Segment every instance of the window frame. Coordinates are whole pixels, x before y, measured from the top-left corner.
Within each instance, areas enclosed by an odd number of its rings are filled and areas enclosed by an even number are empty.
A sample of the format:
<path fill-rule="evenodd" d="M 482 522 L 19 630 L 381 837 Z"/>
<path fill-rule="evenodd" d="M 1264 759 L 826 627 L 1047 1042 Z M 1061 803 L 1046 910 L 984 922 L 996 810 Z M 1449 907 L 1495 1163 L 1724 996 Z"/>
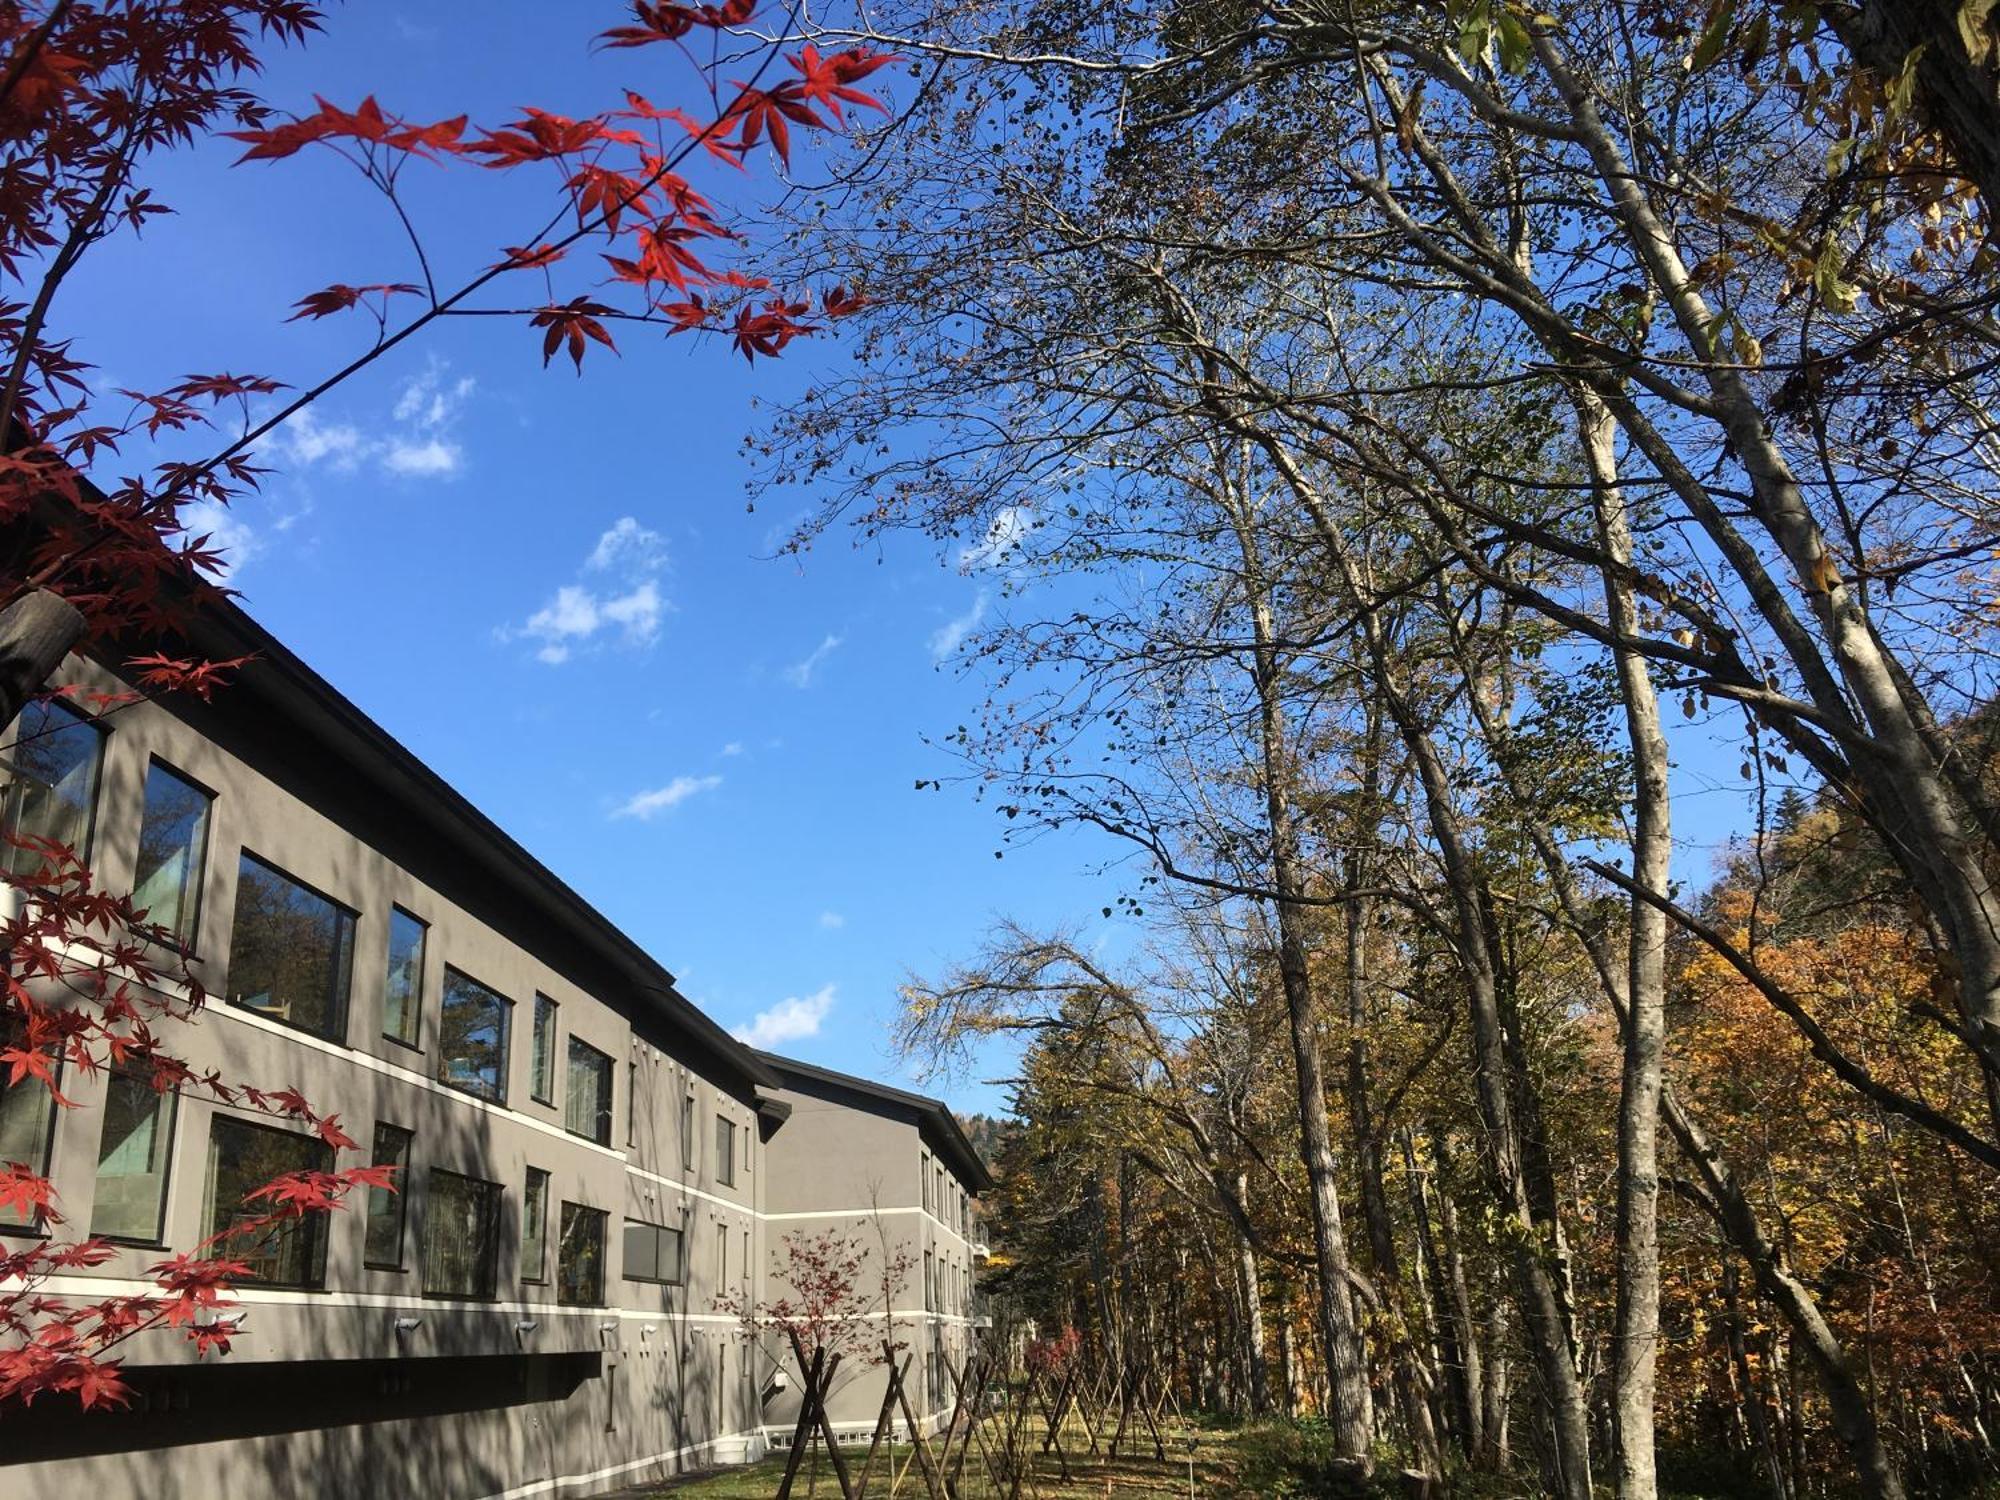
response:
<path fill-rule="evenodd" d="M 188 958 L 198 954 L 202 919 L 207 915 L 206 890 L 207 863 L 212 851 L 213 815 L 218 793 L 154 751 L 148 755 L 146 773 L 141 783 L 140 821 L 133 862 L 134 898 L 137 892 L 139 850 L 143 847 L 146 806 L 146 785 L 156 767 L 206 799 L 201 819 L 199 845 L 188 885 L 190 912 L 184 931 L 175 931 L 172 942 L 164 941 L 150 930 L 147 937 Z"/>
<path fill-rule="evenodd" d="M 65 1062 L 59 1050 L 52 1059 L 51 1068 L 54 1090 L 31 1078 L 24 1078 L 19 1084 L 8 1084 L 0 1077 L 0 1096 L 19 1088 L 40 1089 L 47 1100 L 47 1113 L 42 1125 L 39 1163 L 36 1167 L 36 1175 L 49 1178 L 53 1167 L 53 1148 L 61 1111 L 55 1100 L 55 1092 L 59 1091 L 65 1069 Z M 0 1217 L 0 1235 L 47 1239 L 50 1232 L 47 1209 L 38 1209 L 32 1219 L 19 1223 Z M 6 1031 L 14 1028 L 0 1029 L 0 1038 L 4 1038 Z"/>
<path fill-rule="evenodd" d="M 166 1243 L 166 1225 L 174 1175 L 175 1152 L 178 1145 L 180 1091 L 178 1087 L 164 1090 L 153 1089 L 141 1074 L 124 1069 L 106 1068 L 107 1098 L 98 1107 L 108 1121 L 108 1090 L 119 1077 L 136 1080 L 162 1101 L 168 1101 L 160 1185 L 156 1199 L 153 1233 L 147 1237 L 136 1237 L 107 1233 L 96 1228 L 97 1199 L 96 1187 L 102 1172 L 103 1150 L 103 1126 L 100 1122 L 98 1160 L 93 1170 L 93 1197 L 89 1237 L 121 1245 L 149 1248 L 164 1248 Z"/>
<path fill-rule="evenodd" d="M 406 1253 L 410 1198 L 413 1191 L 414 1129 L 378 1119 L 371 1142 L 371 1165 L 385 1165 L 382 1159 L 381 1138 L 386 1131 L 402 1136 L 403 1151 L 399 1168 L 401 1175 L 391 1196 L 396 1213 L 395 1256 L 394 1261 L 380 1261 L 370 1257 L 368 1241 L 376 1209 L 376 1193 L 381 1190 L 371 1188 L 364 1206 L 363 1263 L 365 1269 L 403 1273 L 408 1270 Z"/>
<path fill-rule="evenodd" d="M 389 941 L 384 973 L 385 982 L 380 1033 L 383 1039 L 414 1052 L 422 1053 L 423 1012 L 425 996 L 425 973 L 430 955 L 429 942 L 432 925 L 399 903 L 391 903 L 388 925 Z M 412 1015 L 412 1037 L 405 1038 L 390 1030 L 388 1024 L 388 977 L 394 966 L 394 944 L 396 920 L 400 916 L 415 924 L 421 932 L 415 969 L 414 991 L 409 1002 Z"/>
<path fill-rule="evenodd" d="M 548 1285 L 548 1265 L 549 1216 L 551 1173 L 545 1169 L 528 1164 L 524 1172 L 521 1226 L 522 1234 L 519 1249 L 520 1266 L 519 1279 L 523 1285 Z M 527 1232 L 530 1205 L 535 1201 L 537 1186 L 540 1190 L 540 1231 L 532 1274 L 526 1264 Z"/>
<path fill-rule="evenodd" d="M 92 855 L 102 803 L 106 754 L 111 731 L 96 717 L 67 701 L 52 698 L 38 701 L 41 707 L 65 710 L 96 735 L 96 753 L 88 804 L 84 815 L 82 845 L 72 851 L 86 867 L 92 867 Z M 5 728 L 13 730 L 14 739 L 0 763 L 8 778 L 0 813 L 0 829 L 10 834 L 17 831 L 21 790 L 26 778 L 18 768 L 21 713 Z M 28 874 L 19 863 L 31 852 L 10 843 L 0 843 L 0 865 L 18 875 Z M 37 703 L 24 704 L 22 714 Z"/>
<path fill-rule="evenodd" d="M 558 1305 L 596 1308 L 610 1306 L 606 1299 L 609 1289 L 609 1280 L 606 1263 L 609 1247 L 609 1211 L 566 1200 L 561 1203 L 562 1212 L 557 1235 L 557 1261 L 555 1282 Z M 563 1269 L 563 1250 L 568 1237 L 566 1223 L 572 1211 L 579 1215 L 593 1215 L 598 1223 L 596 1282 L 594 1301 L 570 1297 Z"/>
<path fill-rule="evenodd" d="M 497 1300 L 499 1291 L 500 1233 L 504 1217 L 504 1184 L 463 1171 L 433 1164 L 427 1168 L 420 1291 L 424 1297 L 463 1303 L 483 1303 Z M 493 1190 L 486 1229 L 488 1254 L 485 1277 L 476 1279 L 486 1289 L 467 1292 L 436 1290 L 430 1282 L 431 1251 L 430 1241 L 436 1206 L 435 1179 L 440 1175 L 479 1185 Z"/>
<path fill-rule="evenodd" d="M 237 900 L 232 908 L 229 961 L 221 986 L 225 1003 L 235 1009 L 335 1045 L 347 1047 L 352 1007 L 354 943 L 361 913 L 243 845 L 239 847 Z M 240 935 L 236 912 L 241 900 L 242 867 L 245 860 L 257 864 L 292 886 L 327 904 L 346 919 L 345 981 L 335 1006 L 336 1014 L 328 1030 L 323 1031 L 240 1002 L 232 984 L 238 965 L 237 941 Z"/>
<path fill-rule="evenodd" d="M 734 1187 L 736 1183 L 735 1150 L 736 1122 L 725 1113 L 718 1111 L 715 1115 L 716 1128 L 714 1142 L 714 1180 L 718 1185 Z M 725 1142 L 728 1148 L 726 1161 L 724 1153 Z"/>
<path fill-rule="evenodd" d="M 557 1042 L 560 1037 L 560 1002 L 537 990 L 534 997 L 534 1012 L 531 1026 L 530 1071 L 530 1100 L 555 1108 L 556 1103 L 556 1062 Z M 541 1059 L 546 1078 L 537 1076 L 535 1048 L 541 1039 L 544 1015 L 548 1021 L 548 1046 Z"/>
<path fill-rule="evenodd" d="M 694 1172 L 698 1153 L 694 1133 L 699 1112 L 695 1088 L 690 1085 L 685 1088 L 682 1101 L 681 1119 L 682 1167 L 684 1174 Z"/>
<path fill-rule="evenodd" d="M 323 1166 L 298 1170 L 333 1170 L 334 1151 L 316 1137 L 219 1110 L 210 1115 L 208 1163 L 201 1220 L 208 1239 L 216 1236 L 214 1191 L 216 1130 L 220 1127 L 262 1132 L 292 1138 L 321 1151 Z M 308 1278 L 298 1281 L 273 1281 L 252 1275 L 238 1278 L 251 1285 L 276 1289 L 320 1291 L 325 1289 L 330 1232 L 331 1210 L 316 1210 L 291 1221 L 291 1227 L 308 1235 Z M 221 1252 L 226 1258 L 238 1253 L 226 1249 Z"/>
<path fill-rule="evenodd" d="M 610 1145 L 616 1102 L 610 1097 L 615 1084 L 615 1063 L 611 1056 L 572 1032 L 566 1039 L 564 1076 L 565 1082 L 564 1127 L 568 1134 L 606 1147 Z M 598 1132 L 579 1130 L 572 1117 L 578 1103 L 577 1092 L 570 1084 L 571 1073 L 576 1064 L 576 1055 L 579 1049 L 592 1055 L 602 1063 L 601 1075 L 604 1097 L 598 1101 L 597 1116 Z"/>
<path fill-rule="evenodd" d="M 682 1286 L 687 1285 L 686 1227 L 654 1223 L 626 1216 L 621 1223 L 621 1279 L 653 1285 Z M 664 1245 L 666 1236 L 672 1235 L 676 1250 L 675 1275 L 640 1274 L 633 1271 L 628 1250 L 630 1232 L 635 1229 L 651 1230 L 655 1237 L 653 1268 L 658 1269 L 660 1247 Z"/>
<path fill-rule="evenodd" d="M 440 990 L 440 1015 L 436 1082 L 465 1095 L 505 1108 L 508 1102 L 511 1063 L 512 1021 L 515 1005 L 513 1000 L 462 969 L 446 963 Z M 500 1002 L 500 1033 L 499 1056 L 496 1067 L 496 1092 L 490 1093 L 452 1080 L 448 1075 L 451 1058 L 446 1049 L 444 1014 L 453 975 L 467 982 Z"/>

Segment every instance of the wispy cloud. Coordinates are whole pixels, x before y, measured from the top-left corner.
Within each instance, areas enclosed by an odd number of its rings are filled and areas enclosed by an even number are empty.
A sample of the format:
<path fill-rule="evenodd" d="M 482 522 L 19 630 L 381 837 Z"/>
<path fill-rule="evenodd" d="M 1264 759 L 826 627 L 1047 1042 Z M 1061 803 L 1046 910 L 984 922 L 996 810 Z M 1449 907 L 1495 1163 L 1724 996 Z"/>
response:
<path fill-rule="evenodd" d="M 732 1034 L 751 1047 L 767 1048 L 812 1037 L 818 1034 L 825 1019 L 833 1006 L 836 986 L 830 983 L 817 992 L 803 997 L 789 997 L 756 1014 L 748 1025 L 733 1028 Z"/>
<path fill-rule="evenodd" d="M 722 757 L 729 758 L 740 756 L 744 750 L 742 742 L 733 740 L 723 745 L 719 753 Z"/>
<path fill-rule="evenodd" d="M 846 919 L 843 914 L 830 910 L 820 912 L 818 919 L 819 927 L 826 930 L 837 930 L 843 928 L 846 924 Z"/>
<path fill-rule="evenodd" d="M 931 655 L 937 660 L 942 661 L 956 653 L 969 635 L 983 619 L 989 603 L 989 597 L 986 589 L 981 589 L 968 609 L 962 614 L 948 621 L 931 635 L 929 643 Z"/>
<path fill-rule="evenodd" d="M 677 806 L 692 797 L 713 790 L 721 785 L 723 779 L 720 775 L 694 776 L 681 775 L 661 787 L 637 793 L 613 811 L 612 818 L 631 818 L 646 821 Z"/>
<path fill-rule="evenodd" d="M 843 644 L 843 637 L 829 633 L 816 648 L 804 659 L 785 668 L 782 674 L 785 680 L 793 686 L 802 690 L 810 686 L 815 674 L 829 656 Z"/>
<path fill-rule="evenodd" d="M 668 561 L 664 539 L 631 516 L 621 517 L 598 538 L 579 571 L 589 580 L 559 586 L 552 597 L 519 627 L 501 627 L 501 640 L 524 638 L 537 642 L 536 659 L 552 666 L 566 662 L 577 649 L 603 638 L 633 649 L 648 646 L 657 638 L 667 603 L 656 579 Z"/>
<path fill-rule="evenodd" d="M 1024 506 L 1007 506 L 996 512 L 983 539 L 977 544 L 963 549 L 958 556 L 958 566 L 965 572 L 1004 569 L 1016 561 L 1022 544 L 1035 527 L 1035 520 Z"/>
<path fill-rule="evenodd" d="M 181 517 L 190 536 L 208 535 L 211 549 L 221 554 L 220 581 L 228 582 L 254 557 L 263 550 L 262 540 L 244 518 L 215 499 L 199 499 L 183 507 Z"/>
<path fill-rule="evenodd" d="M 387 420 L 372 432 L 351 420 L 337 420 L 308 406 L 285 421 L 264 443 L 273 462 L 296 471 L 323 467 L 337 473 L 352 473 L 367 464 L 395 477 L 418 479 L 448 478 L 463 468 L 464 451 L 451 433 L 477 385 L 472 376 L 451 377 L 446 363 L 435 361 L 403 384 Z"/>

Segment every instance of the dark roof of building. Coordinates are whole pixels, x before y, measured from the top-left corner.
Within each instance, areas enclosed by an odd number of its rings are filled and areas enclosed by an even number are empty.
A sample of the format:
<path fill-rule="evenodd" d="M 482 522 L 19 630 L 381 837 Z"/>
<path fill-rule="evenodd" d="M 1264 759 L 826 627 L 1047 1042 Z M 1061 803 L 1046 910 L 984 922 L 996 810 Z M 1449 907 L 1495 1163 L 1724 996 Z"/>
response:
<path fill-rule="evenodd" d="M 706 1059 L 747 1093 L 779 1083 L 765 1062 L 677 991 L 673 974 L 238 606 L 218 593 L 208 592 L 183 631 L 190 647 L 215 659 L 254 656 L 209 705 L 181 696 L 162 703 L 317 807 L 340 807 L 344 824 L 365 830 L 384 853 L 466 908 L 486 915 L 500 930 L 609 1005 L 630 996 L 629 1013 L 644 1035 L 650 1018 L 662 1044 L 691 1063 Z"/>
<path fill-rule="evenodd" d="M 885 1084 L 768 1052 L 757 1052 L 758 1058 L 787 1079 L 830 1085 L 913 1113 L 927 1142 L 976 1193 L 989 1190 L 994 1184 L 990 1172 L 950 1108 L 942 1101 Z"/>

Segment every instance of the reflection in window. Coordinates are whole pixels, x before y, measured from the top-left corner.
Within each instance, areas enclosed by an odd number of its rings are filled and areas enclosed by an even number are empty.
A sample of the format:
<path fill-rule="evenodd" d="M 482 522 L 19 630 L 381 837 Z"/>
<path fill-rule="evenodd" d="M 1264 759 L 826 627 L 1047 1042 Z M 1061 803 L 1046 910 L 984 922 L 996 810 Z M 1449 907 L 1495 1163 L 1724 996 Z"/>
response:
<path fill-rule="evenodd" d="M 148 925 L 165 930 L 182 947 L 192 947 L 196 935 L 211 801 L 209 794 L 155 759 L 149 766 L 144 789 L 144 803 L 132 901 Z"/>
<path fill-rule="evenodd" d="M 0 1070 L 0 1164 L 21 1166 L 38 1176 L 48 1176 L 55 1107 L 51 1088 L 29 1075 L 11 1086 L 6 1081 L 7 1073 Z M 19 1228 L 39 1227 L 38 1217 L 10 1210 L 0 1214 L 0 1227 Z M 0 1045 L 21 1046 L 23 1026 L 17 1022 L 0 1029 Z"/>
<path fill-rule="evenodd" d="M 279 1286 L 318 1287 L 324 1278 L 327 1212 L 322 1209 L 253 1230 L 248 1227 L 270 1214 L 269 1199 L 246 1201 L 248 1195 L 284 1174 L 332 1170 L 333 1151 L 316 1138 L 219 1115 L 212 1120 L 204 1219 L 210 1236 L 237 1231 L 217 1248 L 216 1254 L 249 1267 L 246 1279 Z"/>
<path fill-rule="evenodd" d="M 531 1044 L 531 1096 L 545 1102 L 553 1102 L 553 1091 L 557 1003 L 545 995 L 536 994 Z"/>
<path fill-rule="evenodd" d="M 566 1202 L 562 1206 L 558 1256 L 558 1303 L 577 1305 L 603 1305 L 605 1244 L 608 1213 Z"/>
<path fill-rule="evenodd" d="M 16 722 L 11 757 L 13 774 L 7 797 L 7 832 L 15 838 L 36 837 L 62 845 L 87 864 L 104 735 L 90 720 L 59 702 L 36 701 L 24 707 Z M 7 868 L 20 875 L 33 876 L 45 866 L 40 852 L 12 844 L 5 851 Z"/>
<path fill-rule="evenodd" d="M 726 1116 L 717 1115 L 715 1121 L 715 1179 L 721 1185 L 733 1185 L 735 1178 L 735 1126 Z"/>
<path fill-rule="evenodd" d="M 546 1245 L 549 1174 L 546 1170 L 531 1167 L 527 1169 L 522 1219 L 521 1278 L 524 1283 L 542 1284 L 546 1279 Z"/>
<path fill-rule="evenodd" d="M 160 1242 L 177 1095 L 172 1091 L 157 1091 L 147 1077 L 115 1071 L 108 1078 L 90 1227 L 91 1235 L 156 1244 Z"/>
<path fill-rule="evenodd" d="M 629 1280 L 679 1284 L 683 1279 L 683 1235 L 680 1229 L 626 1219 L 623 1230 L 623 1276 Z"/>
<path fill-rule="evenodd" d="M 226 990 L 231 1003 L 330 1039 L 343 1039 L 351 972 L 353 914 L 246 851 L 241 856 Z"/>
<path fill-rule="evenodd" d="M 385 1036 L 411 1046 L 418 1046 L 421 1016 L 422 982 L 427 925 L 400 908 L 392 907 L 391 912 L 384 1009 L 383 1031 Z"/>
<path fill-rule="evenodd" d="M 566 1104 L 566 1128 L 572 1133 L 608 1146 L 611 1135 L 612 1105 L 612 1061 L 610 1057 L 573 1036 L 569 1039 Z"/>
<path fill-rule="evenodd" d="M 392 1188 L 369 1187 L 367 1199 L 364 1262 L 368 1267 L 383 1269 L 401 1269 L 403 1237 L 409 1191 L 408 1170 L 413 1131 L 380 1121 L 375 1128 L 371 1165 L 395 1167 Z"/>
<path fill-rule="evenodd" d="M 446 1084 L 496 1102 L 504 1102 L 509 1002 L 492 990 L 458 971 L 446 968 L 439 1045 L 439 1079 Z"/>
<path fill-rule="evenodd" d="M 434 1168 L 430 1171 L 424 1213 L 424 1264 L 423 1289 L 426 1294 L 486 1299 L 495 1295 L 501 1196 L 501 1185 Z"/>

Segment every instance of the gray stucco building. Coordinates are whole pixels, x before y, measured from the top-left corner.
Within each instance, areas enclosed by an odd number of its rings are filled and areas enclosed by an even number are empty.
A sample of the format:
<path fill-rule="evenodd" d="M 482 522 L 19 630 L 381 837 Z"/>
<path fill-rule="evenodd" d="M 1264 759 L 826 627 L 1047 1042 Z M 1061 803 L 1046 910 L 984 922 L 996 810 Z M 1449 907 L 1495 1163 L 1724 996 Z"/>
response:
<path fill-rule="evenodd" d="M 748 1050 L 681 996 L 668 972 L 241 611 L 223 602 L 202 605 L 186 645 L 208 656 L 254 658 L 213 701 L 138 702 L 100 720 L 61 704 L 31 707 L 37 732 L 9 766 L 8 817 L 79 843 L 101 886 L 140 892 L 212 998 L 171 1043 L 196 1069 L 302 1092 L 405 1182 L 238 1252 L 257 1274 L 237 1292 L 231 1352 L 199 1361 L 179 1334 L 150 1333 L 125 1352 L 132 1408 L 83 1414 L 58 1399 L 0 1416 L 0 1492 L 54 1497 L 417 1494 L 449 1500 L 591 1491 L 756 1453 L 793 1426 L 769 1348 L 744 1339 L 739 1307 L 770 1295 L 771 1253 L 783 1233 L 849 1219 L 912 1249 L 926 1269 L 892 1320 L 926 1362 L 911 1391 L 927 1421 L 950 1401 L 935 1364 L 971 1337 L 975 1237 L 970 1200 L 987 1182 L 977 1156 L 938 1102 Z M 58 1111 L 34 1085 L 0 1090 L 0 1152 L 49 1173 L 73 1236 L 101 1234 L 119 1246 L 111 1261 L 48 1288 L 81 1299 L 148 1290 L 144 1268 L 229 1226 L 250 1186 L 318 1160 L 315 1143 L 256 1113 L 72 1068 L 62 1087 L 84 1107 Z M 836 1419 L 866 1427 L 877 1401 L 858 1383 L 837 1396 Z M 95 662 L 71 658 L 68 680 L 108 690 L 118 684 Z M 0 1224 L 0 1245 L 43 1229 Z"/>

